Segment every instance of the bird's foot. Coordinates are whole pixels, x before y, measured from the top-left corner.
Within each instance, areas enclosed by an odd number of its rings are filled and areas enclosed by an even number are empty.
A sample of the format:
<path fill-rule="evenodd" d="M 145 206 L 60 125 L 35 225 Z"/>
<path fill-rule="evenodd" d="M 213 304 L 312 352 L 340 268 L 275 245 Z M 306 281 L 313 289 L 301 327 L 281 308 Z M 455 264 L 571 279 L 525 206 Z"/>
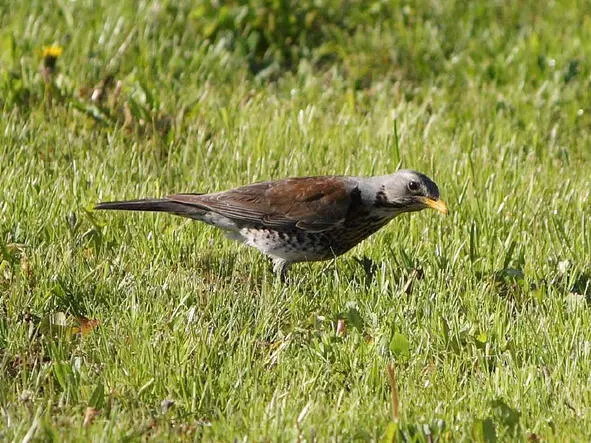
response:
<path fill-rule="evenodd" d="M 292 263 L 288 263 L 285 259 L 279 258 L 271 258 L 272 265 L 272 269 L 273 273 L 277 275 L 280 279 L 282 283 L 286 283 L 287 279 L 287 273 Z"/>

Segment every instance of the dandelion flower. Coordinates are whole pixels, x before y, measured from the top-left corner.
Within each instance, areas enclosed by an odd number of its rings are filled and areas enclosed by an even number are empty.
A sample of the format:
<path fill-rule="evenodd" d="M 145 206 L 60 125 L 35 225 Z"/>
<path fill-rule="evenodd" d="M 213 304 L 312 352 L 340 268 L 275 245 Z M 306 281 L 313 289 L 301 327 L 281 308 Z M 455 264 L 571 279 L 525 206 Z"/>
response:
<path fill-rule="evenodd" d="M 43 63 L 44 67 L 50 69 L 50 70 L 55 69 L 57 60 L 63 53 L 63 48 L 59 46 L 49 46 L 43 48 L 41 54 L 43 59 Z"/>

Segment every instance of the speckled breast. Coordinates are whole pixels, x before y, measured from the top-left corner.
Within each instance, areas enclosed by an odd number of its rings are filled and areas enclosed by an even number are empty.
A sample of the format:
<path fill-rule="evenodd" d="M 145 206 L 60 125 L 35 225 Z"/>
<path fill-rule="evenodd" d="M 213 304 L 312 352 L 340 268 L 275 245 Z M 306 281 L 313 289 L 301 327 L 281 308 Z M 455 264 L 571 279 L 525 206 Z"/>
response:
<path fill-rule="evenodd" d="M 308 232 L 297 229 L 286 231 L 278 231 L 270 229 L 260 229 L 252 228 L 241 231 L 246 243 L 269 255 L 279 256 L 293 262 L 302 261 L 317 261 L 331 259 L 346 252 L 388 223 L 389 219 L 380 217 L 368 217 L 353 221 L 334 229 L 321 232 Z"/>

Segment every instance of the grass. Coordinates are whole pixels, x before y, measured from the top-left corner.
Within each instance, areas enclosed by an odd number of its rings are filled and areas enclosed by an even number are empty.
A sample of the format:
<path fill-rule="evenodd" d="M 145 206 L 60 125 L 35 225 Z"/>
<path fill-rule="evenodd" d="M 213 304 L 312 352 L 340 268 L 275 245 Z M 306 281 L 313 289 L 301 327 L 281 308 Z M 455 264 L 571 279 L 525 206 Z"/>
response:
<path fill-rule="evenodd" d="M 591 230 L 591 11 L 587 3 L 490 2 L 391 4 L 398 13 L 375 26 L 340 35 L 289 71 L 251 73 L 246 57 L 229 40 L 203 41 L 191 16 L 191 2 L 83 2 L 0 2 L 0 406 L 1 440 L 139 440 L 143 439 L 266 440 L 375 440 L 396 438 L 410 440 L 587 440 L 591 435 Z M 428 211 L 398 219 L 334 263 L 303 264 L 293 267 L 290 286 L 276 281 L 259 253 L 228 241 L 215 229 L 172 216 L 92 212 L 95 202 L 187 191 L 215 191 L 263 179 L 316 174 L 383 174 L 403 166 L 421 170 L 435 179 L 452 212 L 446 219 Z M 54 70 L 42 65 L 41 48 L 54 44 L 64 47 Z M 392 363 L 398 390 L 395 421 L 387 367 Z M 336 331 L 340 319 L 347 332 Z"/>

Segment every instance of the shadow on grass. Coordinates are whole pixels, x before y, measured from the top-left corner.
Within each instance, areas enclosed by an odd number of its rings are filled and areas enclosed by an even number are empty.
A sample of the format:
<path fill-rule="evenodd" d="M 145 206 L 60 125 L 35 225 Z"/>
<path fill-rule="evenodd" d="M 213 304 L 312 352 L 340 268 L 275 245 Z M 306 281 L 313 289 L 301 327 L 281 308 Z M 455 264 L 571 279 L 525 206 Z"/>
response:
<path fill-rule="evenodd" d="M 584 296 L 588 304 L 591 304 L 591 272 L 587 272 L 580 275 L 574 282 L 571 287 L 570 292 L 576 293 Z"/>

